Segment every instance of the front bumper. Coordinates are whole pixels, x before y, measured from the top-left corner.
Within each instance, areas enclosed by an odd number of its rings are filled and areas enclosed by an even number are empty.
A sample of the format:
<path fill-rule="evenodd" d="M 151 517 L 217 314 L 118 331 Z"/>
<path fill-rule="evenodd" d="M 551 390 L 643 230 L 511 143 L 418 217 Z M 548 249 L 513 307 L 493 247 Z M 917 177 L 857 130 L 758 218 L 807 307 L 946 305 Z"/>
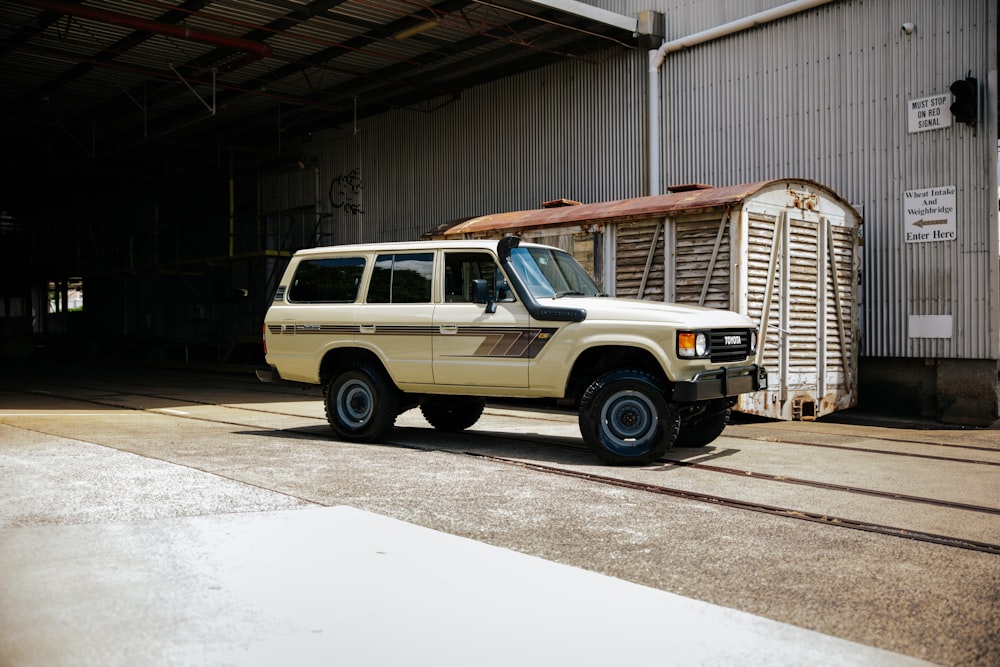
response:
<path fill-rule="evenodd" d="M 740 394 L 767 389 L 767 371 L 763 366 L 748 365 L 746 366 L 732 367 L 698 373 L 692 380 L 679 382 L 674 385 L 672 399 L 678 402 L 695 402 L 736 396 Z"/>

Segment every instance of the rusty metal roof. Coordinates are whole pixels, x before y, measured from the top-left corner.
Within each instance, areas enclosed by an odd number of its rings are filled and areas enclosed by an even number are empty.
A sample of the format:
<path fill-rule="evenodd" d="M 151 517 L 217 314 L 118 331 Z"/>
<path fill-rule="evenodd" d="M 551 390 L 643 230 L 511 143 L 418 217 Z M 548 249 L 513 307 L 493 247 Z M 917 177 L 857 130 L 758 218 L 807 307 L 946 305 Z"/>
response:
<path fill-rule="evenodd" d="M 454 226 L 441 233 L 447 236 L 493 231 L 510 231 L 532 228 L 616 221 L 644 218 L 675 211 L 721 208 L 739 203 L 765 187 L 774 183 L 785 182 L 780 180 L 767 180 L 731 186 L 688 190 L 660 195 L 586 204 L 500 213 L 472 218 Z M 796 182 L 810 183 L 818 187 L 823 187 L 797 178 Z"/>

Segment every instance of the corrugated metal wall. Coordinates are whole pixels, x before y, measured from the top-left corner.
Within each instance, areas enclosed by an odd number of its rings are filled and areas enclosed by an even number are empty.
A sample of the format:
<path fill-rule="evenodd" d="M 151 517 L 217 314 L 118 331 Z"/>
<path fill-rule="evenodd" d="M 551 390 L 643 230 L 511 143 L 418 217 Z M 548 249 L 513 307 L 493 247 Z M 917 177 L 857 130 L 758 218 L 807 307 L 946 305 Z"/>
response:
<path fill-rule="evenodd" d="M 460 99 L 432 111 L 398 110 L 359 123 L 355 134 L 353 127 L 339 128 L 316 141 L 323 187 L 355 170 L 360 187 L 354 196 L 359 212 L 326 202 L 336 242 L 414 239 L 435 226 L 461 218 L 514 209 L 538 208 L 543 201 L 564 197 L 587 203 L 641 195 L 645 180 L 644 146 L 646 55 L 644 50 L 608 52 L 604 63 L 568 62 L 465 91 Z"/>
<path fill-rule="evenodd" d="M 997 281 L 996 100 L 995 3 L 973 0 L 938 3 L 891 0 L 876 2 L 835 2 L 787 19 L 667 56 L 661 74 L 663 97 L 663 169 L 665 184 L 698 181 L 723 185 L 765 178 L 808 177 L 829 186 L 857 206 L 865 218 L 863 345 L 864 356 L 997 359 Z M 948 92 L 950 83 L 971 71 L 982 84 L 984 118 L 974 129 L 958 123 L 946 129 L 909 134 L 907 101 Z M 906 243 L 904 222 L 904 192 L 939 186 L 956 186 L 957 241 Z M 911 338 L 907 323 L 910 315 L 952 315 L 955 325 L 950 338 Z M 909 36 L 900 29 L 904 21 L 917 27 Z M 687 2 L 689 10 L 716 4 Z"/>
<path fill-rule="evenodd" d="M 724 185 L 774 178 L 805 177 L 826 184 L 856 206 L 864 216 L 862 351 L 863 356 L 998 359 L 998 290 L 996 2 L 981 0 L 935 2 L 844 0 L 667 56 L 661 72 L 663 184 L 702 182 Z M 316 136 L 321 185 L 322 238 L 337 243 L 417 238 L 436 225 L 470 216 L 536 206 L 557 196 L 588 202 L 642 195 L 645 191 L 645 121 L 647 54 L 634 51 L 610 53 L 602 64 L 568 62 L 464 91 L 460 99 L 422 110 L 397 110 Z M 650 8 L 665 13 L 667 39 L 677 38 L 783 4 L 780 0 L 593 0 L 590 4 L 628 15 Z M 980 124 L 908 134 L 907 101 L 948 92 L 948 84 L 970 72 L 979 79 L 984 99 Z M 924 243 L 905 242 L 904 192 L 939 186 L 956 187 L 956 241 Z M 950 315 L 954 322 L 951 338 L 912 337 L 907 324 L 911 315 Z M 911 21 L 917 28 L 907 36 L 899 26 Z"/>

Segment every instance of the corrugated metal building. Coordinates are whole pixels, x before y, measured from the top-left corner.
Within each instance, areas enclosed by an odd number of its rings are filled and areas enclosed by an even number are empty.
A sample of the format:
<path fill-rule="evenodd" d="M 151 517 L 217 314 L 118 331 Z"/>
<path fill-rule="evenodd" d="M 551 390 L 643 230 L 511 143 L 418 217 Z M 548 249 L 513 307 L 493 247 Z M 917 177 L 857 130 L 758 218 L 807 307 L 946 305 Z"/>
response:
<path fill-rule="evenodd" d="M 290 250 L 313 245 L 414 238 L 440 225 L 482 215 L 531 208 L 558 197 L 591 203 L 662 193 L 673 184 L 698 182 L 721 186 L 775 179 L 803 179 L 822 183 L 850 203 L 865 218 L 860 294 L 860 402 L 886 397 L 892 409 L 959 422 L 990 423 L 999 415 L 1000 293 L 997 193 L 997 0 L 822 0 L 349 0 L 309 3 L 256 0 L 144 3 L 113 0 L 0 0 L 0 111 L 6 156 L 0 193 L 0 235 L 6 260 L 0 271 L 0 354 L 34 350 L 45 335 L 77 337 L 79 346 L 113 347 L 116 340 L 177 350 L 198 347 L 205 358 L 230 358 L 237 342 L 258 352 L 257 330 L 277 273 Z M 974 78 L 971 123 L 950 113 L 952 83 Z M 85 310 L 44 313 L 52 291 L 66 304 L 70 284 L 85 283 Z"/>
<path fill-rule="evenodd" d="M 864 212 L 865 226 L 862 344 L 868 390 L 897 400 L 950 421 L 988 422 L 996 415 L 996 361 L 998 354 L 996 151 L 996 4 L 972 1 L 947 3 L 876 2 L 833 2 L 761 27 L 667 55 L 662 65 L 663 117 L 697 117 L 705 121 L 693 144 L 686 128 L 663 122 L 663 178 L 668 181 L 710 178 L 723 181 L 802 173 L 834 187 Z M 971 126 L 955 120 L 922 127 L 922 115 L 938 97 L 951 104 L 950 84 L 972 74 L 980 95 L 977 122 Z M 711 165 L 712 176 L 705 177 L 703 164 Z M 945 222 L 921 226 L 921 220 Z"/>
<path fill-rule="evenodd" d="M 594 0 L 590 5 L 656 22 L 646 10 L 662 13 L 665 48 L 657 55 L 641 50 L 611 50 L 590 62 L 571 61 L 466 90 L 461 98 L 357 121 L 313 137 L 322 199 L 317 238 L 326 244 L 416 237 L 438 224 L 477 215 L 532 207 L 559 196 L 590 203 L 660 192 L 673 183 L 700 182 L 723 185 L 775 178 L 808 178 L 828 185 L 862 212 L 865 222 L 861 296 L 861 403 L 871 405 L 875 396 L 894 396 L 892 409 L 959 422 L 986 424 L 997 418 L 1000 311 L 997 199 L 997 3 L 978 0 L 931 3 L 904 1 L 731 2 L 724 0 L 617 2 Z M 951 83 L 969 76 L 976 79 L 977 120 L 969 125 L 950 116 Z"/>

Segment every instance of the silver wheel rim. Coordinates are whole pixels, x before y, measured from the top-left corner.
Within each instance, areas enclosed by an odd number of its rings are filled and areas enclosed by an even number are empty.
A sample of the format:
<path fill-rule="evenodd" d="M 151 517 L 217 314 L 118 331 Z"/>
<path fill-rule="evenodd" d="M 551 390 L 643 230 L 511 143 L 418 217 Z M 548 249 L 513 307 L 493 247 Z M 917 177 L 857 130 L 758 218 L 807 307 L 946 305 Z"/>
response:
<path fill-rule="evenodd" d="M 375 403 L 373 394 L 367 384 L 360 380 L 355 379 L 344 383 L 338 390 L 336 398 L 336 407 L 338 416 L 341 422 L 355 427 L 362 426 L 369 421 L 373 413 Z"/>
<path fill-rule="evenodd" d="M 649 398 L 640 392 L 632 390 L 622 390 L 612 395 L 603 405 L 601 412 L 601 426 L 605 436 L 607 445 L 612 449 L 620 451 L 631 451 L 638 447 L 645 447 L 656 430 L 659 420 L 655 406 Z"/>

